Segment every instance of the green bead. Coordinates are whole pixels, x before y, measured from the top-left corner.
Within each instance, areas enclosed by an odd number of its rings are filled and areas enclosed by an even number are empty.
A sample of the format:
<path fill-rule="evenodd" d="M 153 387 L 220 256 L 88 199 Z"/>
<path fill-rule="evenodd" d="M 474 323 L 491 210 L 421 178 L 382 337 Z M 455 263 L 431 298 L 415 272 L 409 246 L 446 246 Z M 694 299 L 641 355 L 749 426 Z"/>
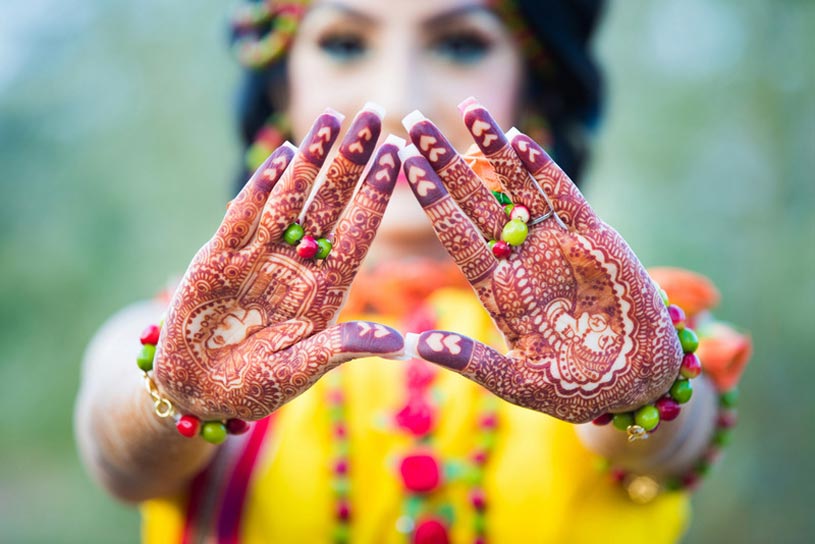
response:
<path fill-rule="evenodd" d="M 713 440 L 717 446 L 726 446 L 730 443 L 732 435 L 730 429 L 719 429 L 715 432 Z"/>
<path fill-rule="evenodd" d="M 673 399 L 680 404 L 683 404 L 689 401 L 692 395 L 693 391 L 691 383 L 689 380 L 676 380 L 670 389 L 670 394 Z"/>
<path fill-rule="evenodd" d="M 508 204 L 504 206 L 504 211 L 507 216 L 511 216 L 510 215 L 514 207 L 514 204 Z"/>
<path fill-rule="evenodd" d="M 698 338 L 695 332 L 688 328 L 684 328 L 678 331 L 678 336 L 684 353 L 686 354 L 695 352 L 698 346 L 699 342 Z"/>
<path fill-rule="evenodd" d="M 719 401 L 722 406 L 729 408 L 734 408 L 737 406 L 739 397 L 739 392 L 738 388 L 734 388 L 726 392 L 722 393 L 719 397 Z"/>
<path fill-rule="evenodd" d="M 331 485 L 334 492 L 340 495 L 347 496 L 350 490 L 350 480 L 347 478 L 333 478 Z"/>
<path fill-rule="evenodd" d="M 405 513 L 410 517 L 415 519 L 419 517 L 422 512 L 423 504 L 423 498 L 418 495 L 411 495 L 407 497 L 405 504 Z"/>
<path fill-rule="evenodd" d="M 220 444 L 227 438 L 227 430 L 225 424 L 219 421 L 208 421 L 202 425 L 200 433 L 204 440 L 213 444 Z"/>
<path fill-rule="evenodd" d="M 634 417 L 636 424 L 642 427 L 647 431 L 653 430 L 660 422 L 659 411 L 654 405 L 645 405 L 637 410 Z"/>
<path fill-rule="evenodd" d="M 491 251 L 497 242 L 497 240 L 491 240 L 487 243 Z"/>
<path fill-rule="evenodd" d="M 504 205 L 511 204 L 511 201 L 509 197 L 505 193 L 498 191 L 492 191 L 493 194 L 497 200 L 501 205 Z"/>
<path fill-rule="evenodd" d="M 284 241 L 290 245 L 295 245 L 303 238 L 304 234 L 304 229 L 298 223 L 294 223 L 285 230 L 283 237 Z"/>
<path fill-rule="evenodd" d="M 624 431 L 630 426 L 634 424 L 634 418 L 633 414 L 629 412 L 621 413 L 614 414 L 612 421 L 613 426 L 618 429 Z"/>
<path fill-rule="evenodd" d="M 682 482 L 680 478 L 672 477 L 666 480 L 665 485 L 666 490 L 671 491 L 677 491 L 682 489 Z"/>
<path fill-rule="evenodd" d="M 482 513 L 478 512 L 474 518 L 474 529 L 476 534 L 483 535 L 486 531 L 486 518 Z"/>
<path fill-rule="evenodd" d="M 447 522 L 448 526 L 452 526 L 455 521 L 455 512 L 454 508 L 452 504 L 446 503 L 447 504 L 440 505 L 437 510 L 437 514 L 441 517 Z"/>
<path fill-rule="evenodd" d="M 335 524 L 334 531 L 334 542 L 337 544 L 344 544 L 350 542 L 350 526 L 346 523 L 339 523 Z"/>
<path fill-rule="evenodd" d="M 142 349 L 137 357 L 137 364 L 142 371 L 147 372 L 152 371 L 154 356 L 155 356 L 156 346 L 150 344 L 142 345 Z"/>
<path fill-rule="evenodd" d="M 325 259 L 333 248 L 333 246 L 331 242 L 325 238 L 320 238 L 317 240 L 318 250 L 316 256 L 317 259 Z"/>
<path fill-rule="evenodd" d="M 665 290 L 660 288 L 659 291 L 660 296 L 663 302 L 666 307 L 670 305 L 669 299 L 667 294 Z"/>
<path fill-rule="evenodd" d="M 526 240 L 528 233 L 528 226 L 522 221 L 518 219 L 513 219 L 506 223 L 502 231 L 501 238 L 511 246 L 519 246 Z"/>
<path fill-rule="evenodd" d="M 700 476 L 705 476 L 709 473 L 710 467 L 710 463 L 704 460 L 702 460 L 695 466 L 694 471 Z"/>

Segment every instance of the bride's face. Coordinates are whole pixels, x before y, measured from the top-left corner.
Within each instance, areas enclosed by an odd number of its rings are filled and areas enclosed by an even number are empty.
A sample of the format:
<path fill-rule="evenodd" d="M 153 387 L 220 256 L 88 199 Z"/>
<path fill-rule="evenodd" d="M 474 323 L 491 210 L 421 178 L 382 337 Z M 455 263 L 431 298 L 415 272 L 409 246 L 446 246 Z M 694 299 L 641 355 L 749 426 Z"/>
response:
<path fill-rule="evenodd" d="M 295 138 L 302 139 L 315 118 L 329 106 L 351 117 L 368 101 L 374 101 L 387 109 L 382 132 L 406 137 L 400 119 L 417 108 L 436 123 L 459 151 L 467 149 L 472 142 L 455 106 L 469 96 L 475 96 L 484 104 L 503 127 L 508 128 L 514 123 L 522 84 L 522 57 L 512 36 L 502 21 L 488 8 L 486 0 L 314 0 L 298 28 L 289 56 L 289 113 Z M 380 232 L 381 235 L 429 231 L 407 186 L 399 183 Z"/>

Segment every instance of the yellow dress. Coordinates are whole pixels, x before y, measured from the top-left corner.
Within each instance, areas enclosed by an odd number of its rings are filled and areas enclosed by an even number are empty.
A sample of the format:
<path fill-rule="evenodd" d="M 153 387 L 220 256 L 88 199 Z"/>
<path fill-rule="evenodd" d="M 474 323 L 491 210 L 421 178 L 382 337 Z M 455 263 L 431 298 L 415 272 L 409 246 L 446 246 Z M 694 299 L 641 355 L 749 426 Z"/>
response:
<path fill-rule="evenodd" d="M 368 358 L 344 364 L 274 414 L 261 441 L 255 432 L 254 462 L 248 462 L 245 452 L 253 434 L 230 438 L 209 471 L 211 479 L 207 492 L 198 489 L 177 498 L 148 501 L 142 505 L 144 542 L 200 542 L 293 543 L 332 542 L 338 526 L 332 464 L 337 448 L 327 396 L 333 387 L 342 387 L 348 433 L 351 523 L 346 527 L 350 543 L 410 543 L 410 535 L 396 529 L 404 513 L 406 492 L 398 470 L 398 461 L 415 443 L 414 437 L 392 423 L 393 415 L 405 402 L 405 362 Z M 474 433 L 485 397 L 496 404 L 497 421 L 492 450 L 481 479 L 487 506 L 483 516 L 486 541 L 501 543 L 657 543 L 678 541 L 685 530 L 690 513 L 687 492 L 664 493 L 646 505 L 631 502 L 623 489 L 598 467 L 599 458 L 581 445 L 573 425 L 496 399 L 477 385 L 449 371 L 438 370 L 433 383 L 438 416 L 429 446 L 443 461 L 466 459 L 476 446 Z M 500 347 L 501 342 L 492 322 L 470 290 L 444 288 L 435 291 L 426 302 L 436 313 L 436 328 L 454 330 Z M 451 478 L 426 497 L 429 504 L 447 504 L 453 512 L 449 530 L 450 542 L 476 542 L 475 511 L 469 500 L 471 485 L 465 478 Z M 197 520 L 187 512 L 190 503 L 200 512 Z M 244 475 L 244 486 L 235 486 L 236 473 Z M 223 523 L 223 509 L 232 510 L 227 523 Z M 390 325 L 396 321 L 361 315 Z"/>

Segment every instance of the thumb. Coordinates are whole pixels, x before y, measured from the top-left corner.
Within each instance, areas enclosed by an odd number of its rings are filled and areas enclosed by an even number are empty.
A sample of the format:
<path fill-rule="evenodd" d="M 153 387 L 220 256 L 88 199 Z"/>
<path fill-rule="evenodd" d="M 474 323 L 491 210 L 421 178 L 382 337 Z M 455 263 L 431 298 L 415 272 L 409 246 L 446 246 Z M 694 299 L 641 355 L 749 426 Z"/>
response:
<path fill-rule="evenodd" d="M 370 356 L 397 357 L 404 352 L 404 340 L 401 334 L 396 330 L 378 323 L 363 321 L 353 321 L 338 324 L 328 328 L 300 342 L 291 348 L 313 353 L 315 357 L 311 362 L 323 368 L 321 374 L 342 363 L 358 358 Z"/>
<path fill-rule="evenodd" d="M 501 382 L 510 371 L 514 364 L 511 360 L 494 349 L 480 342 L 460 334 L 448 331 L 432 330 L 419 333 L 407 333 L 405 341 L 406 346 L 405 351 L 415 355 L 427 361 L 455 371 L 492 390 Z"/>

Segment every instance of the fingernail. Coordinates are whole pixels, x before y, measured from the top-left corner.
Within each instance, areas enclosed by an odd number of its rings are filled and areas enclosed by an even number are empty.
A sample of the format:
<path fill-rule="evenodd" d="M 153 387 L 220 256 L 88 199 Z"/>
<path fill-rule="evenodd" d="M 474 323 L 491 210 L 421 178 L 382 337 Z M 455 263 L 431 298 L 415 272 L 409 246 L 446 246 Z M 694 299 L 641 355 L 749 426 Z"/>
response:
<path fill-rule="evenodd" d="M 340 124 L 344 120 L 346 116 L 338 111 L 330 107 L 326 107 L 322 114 L 327 114 L 331 115 L 335 117 L 339 120 Z"/>
<path fill-rule="evenodd" d="M 414 110 L 414 111 L 405 116 L 402 120 L 402 124 L 408 132 L 413 126 L 422 121 L 426 120 L 426 117 L 418 110 Z"/>
<path fill-rule="evenodd" d="M 457 107 L 462 114 L 472 107 L 480 106 L 479 100 L 472 96 L 459 103 Z"/>
<path fill-rule="evenodd" d="M 404 163 L 408 158 L 420 156 L 420 154 L 418 150 L 414 144 L 409 144 L 399 149 L 398 153 L 400 160 Z"/>
<path fill-rule="evenodd" d="M 520 134 L 522 134 L 517 128 L 513 126 L 507 132 L 506 130 L 505 136 L 510 140 L 516 136 Z"/>
<path fill-rule="evenodd" d="M 364 103 L 362 110 L 371 112 L 377 115 L 380 119 L 384 118 L 386 111 L 384 107 L 372 101 Z"/>

